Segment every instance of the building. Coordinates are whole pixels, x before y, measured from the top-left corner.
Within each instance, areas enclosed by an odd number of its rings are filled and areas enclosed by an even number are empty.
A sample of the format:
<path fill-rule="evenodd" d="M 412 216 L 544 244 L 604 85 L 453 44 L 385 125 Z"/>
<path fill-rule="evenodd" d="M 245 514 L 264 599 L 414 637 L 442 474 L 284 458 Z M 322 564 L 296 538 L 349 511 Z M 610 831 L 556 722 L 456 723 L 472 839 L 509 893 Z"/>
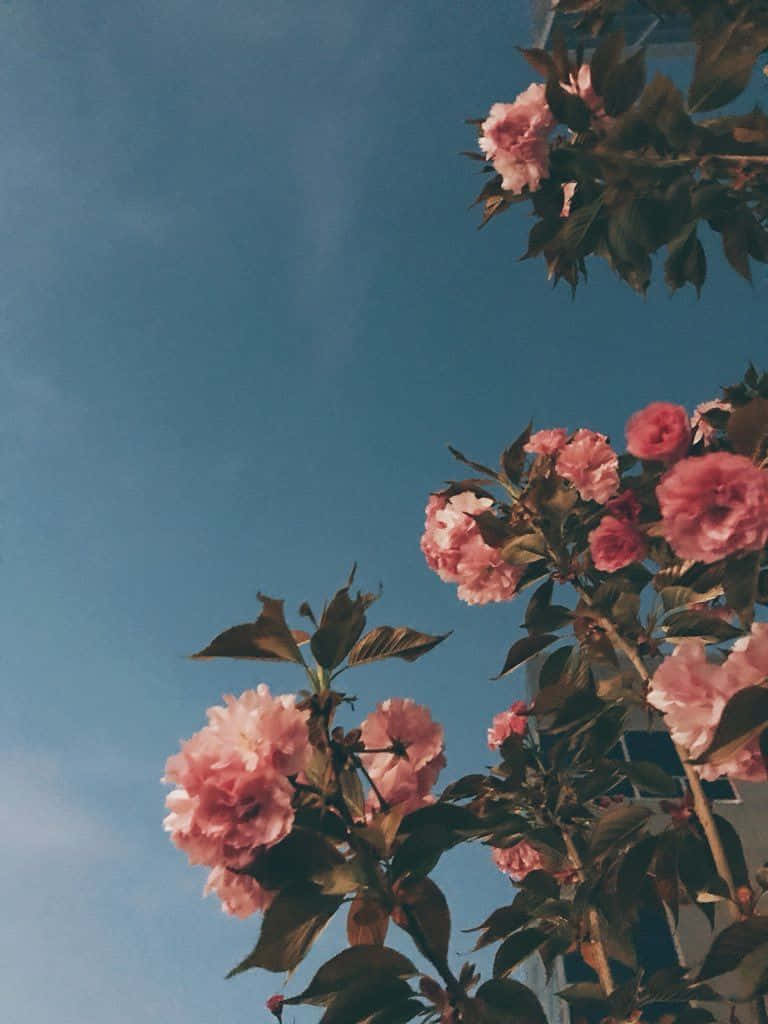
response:
<path fill-rule="evenodd" d="M 654 56 L 676 56 L 692 53 L 692 47 L 688 20 L 681 17 L 669 17 L 662 19 L 656 16 L 639 0 L 627 0 L 624 12 L 615 16 L 615 26 L 624 28 L 628 47 L 646 45 Z M 595 49 L 595 40 L 589 34 L 576 30 L 579 15 L 562 13 L 553 9 L 551 0 L 531 0 L 532 46 L 546 49 L 556 28 L 563 29 L 570 50 L 574 50 L 581 44 L 587 53 Z"/>
<path fill-rule="evenodd" d="M 699 909 L 681 902 L 679 922 L 676 927 L 666 915 L 650 914 L 640 918 L 633 928 L 633 938 L 641 965 L 648 975 L 675 961 L 682 966 L 693 967 L 703 960 L 712 938 Z M 712 802 L 714 811 L 732 824 L 740 836 L 754 889 L 754 872 L 767 861 L 766 824 L 768 817 L 768 793 L 765 785 L 737 782 L 722 778 L 712 782 L 703 782 L 703 788 Z M 526 965 L 527 983 L 537 992 L 550 1024 L 576 1024 L 566 1002 L 556 996 L 557 992 L 573 983 L 596 980 L 596 975 L 577 955 L 567 955 L 558 959 L 551 980 L 547 980 L 543 965 L 538 957 L 533 957 Z M 654 762 L 677 780 L 679 798 L 686 792 L 683 768 L 670 737 L 665 730 L 648 730 L 647 720 L 642 713 L 629 724 L 637 726 L 626 731 L 611 756 L 617 760 Z M 655 812 L 659 809 L 659 798 L 643 792 L 625 780 L 611 791 L 627 800 L 647 803 Z M 526 689 L 529 700 L 534 698 L 543 655 L 527 663 Z M 644 1019 L 657 1020 L 667 1012 L 674 1013 L 680 1005 L 657 1003 Z M 746 1005 L 739 1009 L 739 1018 L 745 1024 L 752 1021 L 752 1005 Z M 616 982 L 621 983 L 623 967 L 613 963 Z M 580 1013 L 580 1020 L 587 1024 L 599 1024 L 587 1015 Z M 730 922 L 718 913 L 717 928 L 725 926 Z M 708 1008 L 717 1013 L 716 1004 L 707 1004 Z"/>

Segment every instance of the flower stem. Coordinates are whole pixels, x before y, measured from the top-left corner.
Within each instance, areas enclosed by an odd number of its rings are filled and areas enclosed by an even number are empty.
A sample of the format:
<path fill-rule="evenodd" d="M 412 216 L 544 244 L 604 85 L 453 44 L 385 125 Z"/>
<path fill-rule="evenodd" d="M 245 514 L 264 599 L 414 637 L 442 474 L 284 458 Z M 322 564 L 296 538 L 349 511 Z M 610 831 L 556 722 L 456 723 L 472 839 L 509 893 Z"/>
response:
<path fill-rule="evenodd" d="M 587 917 L 594 956 L 594 968 L 597 974 L 601 986 L 606 996 L 610 996 L 615 987 L 602 932 L 598 911 L 591 906 L 587 913 Z M 566 832 L 562 832 L 569 859 L 578 875 L 580 881 L 584 881 L 585 875 L 580 856 L 571 836 Z"/>
<path fill-rule="evenodd" d="M 719 875 L 726 882 L 730 896 L 730 901 L 727 905 L 727 912 L 732 919 L 736 920 L 740 918 L 736 896 L 736 889 L 732 873 L 708 799 L 703 789 L 700 778 L 693 767 L 687 762 L 691 754 L 673 739 L 674 746 L 682 764 L 693 799 L 694 809 L 708 844 Z M 649 677 L 642 657 L 634 644 L 624 638 L 611 620 L 603 615 L 596 617 L 597 623 L 603 628 L 613 643 L 627 658 L 647 688 Z M 582 596 L 586 603 L 591 604 L 588 596 L 582 591 Z"/>

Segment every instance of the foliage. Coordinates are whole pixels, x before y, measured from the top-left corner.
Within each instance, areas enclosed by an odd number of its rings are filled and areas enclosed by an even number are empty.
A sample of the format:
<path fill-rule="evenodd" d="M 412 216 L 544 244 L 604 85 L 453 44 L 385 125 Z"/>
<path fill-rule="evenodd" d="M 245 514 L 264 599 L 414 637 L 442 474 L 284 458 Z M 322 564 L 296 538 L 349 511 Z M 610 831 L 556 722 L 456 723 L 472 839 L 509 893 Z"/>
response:
<path fill-rule="evenodd" d="M 499 561 L 521 567 L 517 592 L 532 588 L 523 617 L 523 635 L 512 640 L 497 679 L 535 658 L 538 686 L 531 707 L 509 709 L 502 739 L 494 733 L 495 765 L 449 784 L 436 799 L 423 790 L 399 798 L 390 774 L 404 764 L 419 771 L 420 741 L 391 733 L 386 749 L 366 747 L 366 729 L 338 724 L 354 699 L 337 688 L 340 674 L 380 659 L 416 660 L 447 638 L 404 627 L 366 625 L 375 594 L 352 592 L 354 573 L 317 616 L 306 602 L 300 607 L 313 632 L 290 629 L 281 602 L 265 597 L 258 620 L 221 632 L 197 657 L 255 658 L 296 664 L 311 683 L 299 701 L 311 755 L 302 770 L 290 776 L 294 821 L 287 836 L 255 849 L 249 864 L 229 869 L 269 895 L 257 944 L 230 974 L 256 969 L 293 972 L 332 916 L 346 914 L 348 946 L 320 967 L 302 992 L 269 1000 L 278 1019 L 288 1006 L 318 1007 L 323 1024 L 412 1021 L 476 1024 L 547 1020 L 538 996 L 513 974 L 533 956 L 551 973 L 560 955 L 576 957 L 590 979 L 559 993 L 576 1014 L 590 1019 L 655 1020 L 661 1011 L 682 1024 L 708 1021 L 723 1008 L 758 999 L 768 990 L 768 923 L 757 894 L 768 884 L 758 865 L 747 865 L 737 831 L 712 811 L 698 776 L 738 773 L 745 749 L 758 751 L 752 769 L 764 778 L 768 709 L 762 661 L 768 654 L 757 611 L 768 604 L 768 504 L 761 539 L 708 562 L 680 558 L 669 539 L 656 489 L 674 470 L 673 461 L 625 455 L 615 458 L 615 493 L 603 502 L 582 496 L 588 486 L 562 476 L 561 453 L 586 433 L 527 430 L 502 452 L 498 471 L 453 452 L 479 475 L 453 483 L 436 498 L 444 511 L 454 495 L 473 493 L 487 502 L 458 535 L 493 572 Z M 483 980 L 472 962 L 455 971 L 451 954 L 452 922 L 447 898 L 431 876 L 442 857 L 464 842 L 485 845 L 518 887 L 509 904 L 490 911 L 476 929 L 475 951 L 495 947 L 491 977 Z M 764 473 L 768 435 L 768 377 L 752 369 L 693 421 L 683 452 L 675 439 L 677 465 L 721 455 Z M 680 743 L 672 711 L 659 715 L 652 703 L 664 671 L 687 664 L 688 653 L 708 649 L 695 670 L 731 681 L 732 695 L 719 710 L 705 708 L 712 722 L 701 748 Z M 705 957 L 688 969 L 673 963 L 648 974 L 638 947 L 638 922 L 656 914 L 675 921 L 694 912 L 710 937 Z M 619 741 L 640 712 L 649 716 L 653 730 L 671 729 L 688 783 L 681 801 L 678 780 L 657 763 L 625 760 Z M 595 567 L 597 525 L 609 514 L 643 536 L 643 556 L 609 570 Z M 636 418 L 631 447 L 643 447 L 643 423 L 678 414 L 651 406 Z M 389 944 L 398 933 L 412 942 L 416 962 Z M 615 793 L 628 782 L 640 798 L 625 801 Z M 604 438 L 594 450 L 611 451 Z"/>
<path fill-rule="evenodd" d="M 491 176 L 477 200 L 483 206 L 483 224 L 518 203 L 530 201 L 534 218 L 525 258 L 543 255 L 550 280 L 566 280 L 574 290 L 586 274 L 590 256 L 603 258 L 630 287 L 644 295 L 652 279 L 654 253 L 664 252 L 664 280 L 672 292 L 690 283 L 699 294 L 708 273 L 702 227 L 719 234 L 728 263 L 741 276 L 751 281 L 751 260 L 768 261 L 768 117 L 759 107 L 739 113 L 721 110 L 744 93 L 759 55 L 768 48 L 768 7 L 763 0 L 649 0 L 643 5 L 663 19 L 671 16 L 687 18 L 696 54 L 687 95 L 661 73 L 646 82 L 644 50 L 625 54 L 623 31 L 611 29 L 625 5 L 624 0 L 561 0 L 555 6 L 564 13 L 577 14 L 579 27 L 600 36 L 586 75 L 578 73 L 583 57 L 568 55 L 563 37 L 555 37 L 551 52 L 527 49 L 520 52 L 546 81 L 546 102 L 561 131 L 549 139 L 548 169 L 538 188 L 510 188 L 510 179 L 499 173 L 504 155 L 500 151 L 484 167 Z M 482 149 L 490 123 L 477 120 Z M 564 186 L 574 190 L 572 201 L 564 205 Z"/>

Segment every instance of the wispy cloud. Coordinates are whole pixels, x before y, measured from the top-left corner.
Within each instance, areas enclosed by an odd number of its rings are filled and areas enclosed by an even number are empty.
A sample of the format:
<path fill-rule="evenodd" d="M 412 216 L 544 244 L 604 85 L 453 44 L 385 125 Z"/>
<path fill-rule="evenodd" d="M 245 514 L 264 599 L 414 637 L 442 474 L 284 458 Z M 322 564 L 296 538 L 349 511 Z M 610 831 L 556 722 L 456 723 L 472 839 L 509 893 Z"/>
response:
<path fill-rule="evenodd" d="M 114 856 L 120 845 L 111 834 L 107 823 L 100 821 L 86 809 L 63 779 L 62 765 L 46 754 L 25 751 L 3 756 L 0 760 L 0 832 L 3 836 L 3 859 L 11 857 L 20 864 L 55 858 L 59 861 L 64 858 L 96 860 Z"/>

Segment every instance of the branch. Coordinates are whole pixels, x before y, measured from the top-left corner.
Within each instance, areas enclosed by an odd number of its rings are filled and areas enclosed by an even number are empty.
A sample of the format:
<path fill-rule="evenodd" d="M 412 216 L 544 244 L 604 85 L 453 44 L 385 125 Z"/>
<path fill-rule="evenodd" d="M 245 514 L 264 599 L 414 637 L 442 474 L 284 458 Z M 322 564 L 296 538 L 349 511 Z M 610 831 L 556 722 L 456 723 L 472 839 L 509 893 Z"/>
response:
<path fill-rule="evenodd" d="M 731 901 L 727 905 L 729 914 L 735 921 L 740 918 L 734 880 L 710 806 L 699 777 L 694 768 L 688 762 L 691 754 L 673 739 L 674 746 L 683 766 L 693 800 L 695 812 L 703 830 L 719 875 L 727 884 Z M 647 690 L 649 679 L 645 664 L 636 646 L 624 637 L 609 618 L 601 615 L 596 618 L 597 623 L 603 628 L 615 646 L 624 653 L 640 677 Z M 592 605 L 589 596 L 579 588 L 585 603 Z"/>
<path fill-rule="evenodd" d="M 610 996 L 615 987 L 605 946 L 598 912 L 596 908 L 589 907 L 587 915 L 595 959 L 594 967 L 598 975 L 600 984 L 606 996 Z M 585 874 L 582 862 L 572 838 L 565 830 L 563 836 L 569 858 L 582 883 L 585 878 Z"/>

